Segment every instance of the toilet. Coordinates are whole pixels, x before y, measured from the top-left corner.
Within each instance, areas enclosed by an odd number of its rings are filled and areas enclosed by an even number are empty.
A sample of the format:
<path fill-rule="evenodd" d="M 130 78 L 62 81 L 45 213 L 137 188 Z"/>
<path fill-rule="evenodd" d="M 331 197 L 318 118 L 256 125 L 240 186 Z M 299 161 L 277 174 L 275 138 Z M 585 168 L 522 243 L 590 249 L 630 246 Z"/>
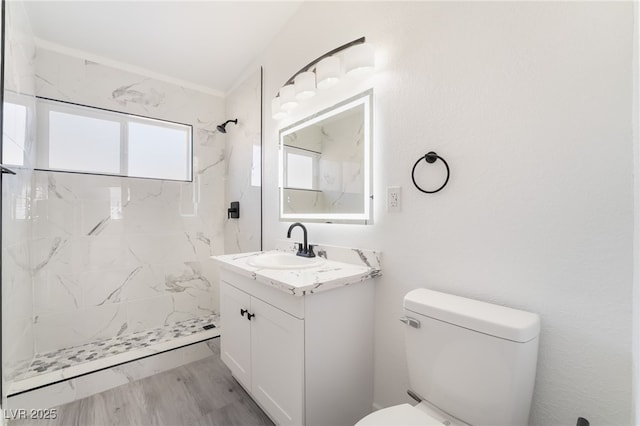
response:
<path fill-rule="evenodd" d="M 357 426 L 373 426 L 392 425 L 397 426 L 424 425 L 527 426 L 535 379 L 540 325 L 539 315 L 532 313 L 425 289 L 416 289 L 405 295 L 404 302 L 404 316 L 400 319 L 404 324 L 405 342 L 409 375 L 410 395 L 420 401 L 417 405 L 403 404 L 379 410 L 368 415 L 358 422 Z"/>

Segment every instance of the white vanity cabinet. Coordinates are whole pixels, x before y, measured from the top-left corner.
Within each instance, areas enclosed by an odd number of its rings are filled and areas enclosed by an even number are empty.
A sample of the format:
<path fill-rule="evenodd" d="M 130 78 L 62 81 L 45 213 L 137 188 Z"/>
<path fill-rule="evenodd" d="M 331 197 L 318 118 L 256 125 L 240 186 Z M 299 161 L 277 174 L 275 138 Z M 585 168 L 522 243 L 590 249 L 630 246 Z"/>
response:
<path fill-rule="evenodd" d="M 247 294 L 221 281 L 220 288 L 220 316 L 225 318 L 224 323 L 228 338 L 221 340 L 221 358 L 225 364 L 229 367 L 236 379 L 247 389 L 251 389 L 251 324 L 245 317 L 240 315 L 241 311 L 245 311 L 250 308 L 250 304 L 251 297 Z"/>
<path fill-rule="evenodd" d="M 222 281 L 221 288 L 221 317 L 225 318 L 222 325 L 228 331 L 221 343 L 221 357 L 238 381 L 243 385 L 279 425 L 303 425 L 303 365 L 304 321 L 289 314 Z"/>
<path fill-rule="evenodd" d="M 237 379 L 277 425 L 335 426 L 352 425 L 372 411 L 373 395 L 373 315 L 374 287 L 372 282 L 366 281 L 314 294 L 297 296 L 223 268 L 221 272 L 221 357 Z"/>

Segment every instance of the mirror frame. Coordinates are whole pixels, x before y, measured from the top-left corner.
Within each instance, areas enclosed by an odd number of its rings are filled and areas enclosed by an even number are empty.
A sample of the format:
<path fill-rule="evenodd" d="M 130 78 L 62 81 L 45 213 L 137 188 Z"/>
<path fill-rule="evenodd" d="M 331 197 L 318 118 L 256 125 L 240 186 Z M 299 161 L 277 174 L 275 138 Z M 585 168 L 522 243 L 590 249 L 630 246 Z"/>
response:
<path fill-rule="evenodd" d="M 310 222 L 360 224 L 373 224 L 373 185 L 372 166 L 373 158 L 372 154 L 373 140 L 373 89 L 369 89 L 339 103 L 281 129 L 279 134 L 279 219 L 283 222 L 303 221 Z M 364 212 L 360 213 L 284 213 L 284 167 L 285 157 L 284 140 L 285 136 L 339 114 L 359 105 L 364 105 L 364 122 L 363 126 L 364 136 L 364 170 L 363 174 L 364 180 L 363 196 L 364 200 Z"/>

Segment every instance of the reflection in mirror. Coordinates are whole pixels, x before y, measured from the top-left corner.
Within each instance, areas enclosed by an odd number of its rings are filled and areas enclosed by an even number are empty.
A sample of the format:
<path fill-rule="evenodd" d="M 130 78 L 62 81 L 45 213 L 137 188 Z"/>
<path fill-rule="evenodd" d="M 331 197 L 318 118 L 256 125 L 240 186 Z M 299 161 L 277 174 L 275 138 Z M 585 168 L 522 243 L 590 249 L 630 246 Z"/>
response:
<path fill-rule="evenodd" d="M 372 91 L 370 90 L 315 115 L 307 118 L 280 131 L 280 183 L 280 220 L 285 221 L 303 220 L 319 222 L 368 224 L 372 222 L 371 201 L 371 133 Z"/>

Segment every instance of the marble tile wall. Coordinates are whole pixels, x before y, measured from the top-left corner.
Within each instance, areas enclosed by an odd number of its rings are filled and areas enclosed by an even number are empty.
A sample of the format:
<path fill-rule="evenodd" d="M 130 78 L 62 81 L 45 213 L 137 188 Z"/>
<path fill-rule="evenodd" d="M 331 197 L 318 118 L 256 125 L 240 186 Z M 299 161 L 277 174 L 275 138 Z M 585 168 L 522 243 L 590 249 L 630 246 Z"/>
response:
<path fill-rule="evenodd" d="M 217 132 L 216 126 L 226 119 L 224 99 L 84 60 L 39 48 L 37 52 L 36 91 L 40 96 L 194 125 L 194 182 L 177 182 L 35 171 L 34 181 L 32 258 L 34 327 L 36 352 L 44 352 L 82 344 L 92 340 L 109 338 L 178 321 L 218 312 L 217 267 L 208 257 L 224 251 L 226 211 L 225 190 L 226 139 Z"/>
<path fill-rule="evenodd" d="M 227 95 L 225 99 L 227 119 L 238 119 L 237 126 L 230 125 L 226 136 L 227 142 L 226 207 L 233 201 L 239 201 L 241 212 L 240 218 L 227 220 L 225 227 L 225 253 L 251 252 L 261 250 L 261 102 L 262 87 L 260 69 L 256 71 Z"/>
<path fill-rule="evenodd" d="M 32 183 L 34 158 L 35 126 L 33 122 L 35 107 L 34 93 L 35 49 L 32 32 L 22 2 L 6 2 L 5 55 L 5 77 L 4 81 L 5 99 L 25 105 L 27 114 L 25 136 L 23 140 L 8 140 L 4 137 L 5 143 L 15 144 L 24 154 L 23 165 L 9 165 L 18 174 L 2 176 L 2 314 L 3 404 L 8 383 L 12 381 L 20 370 L 29 364 L 34 354 L 32 315 L 31 247 L 32 237 L 31 219 L 32 215 Z M 5 117 L 5 126 L 17 125 Z"/>

